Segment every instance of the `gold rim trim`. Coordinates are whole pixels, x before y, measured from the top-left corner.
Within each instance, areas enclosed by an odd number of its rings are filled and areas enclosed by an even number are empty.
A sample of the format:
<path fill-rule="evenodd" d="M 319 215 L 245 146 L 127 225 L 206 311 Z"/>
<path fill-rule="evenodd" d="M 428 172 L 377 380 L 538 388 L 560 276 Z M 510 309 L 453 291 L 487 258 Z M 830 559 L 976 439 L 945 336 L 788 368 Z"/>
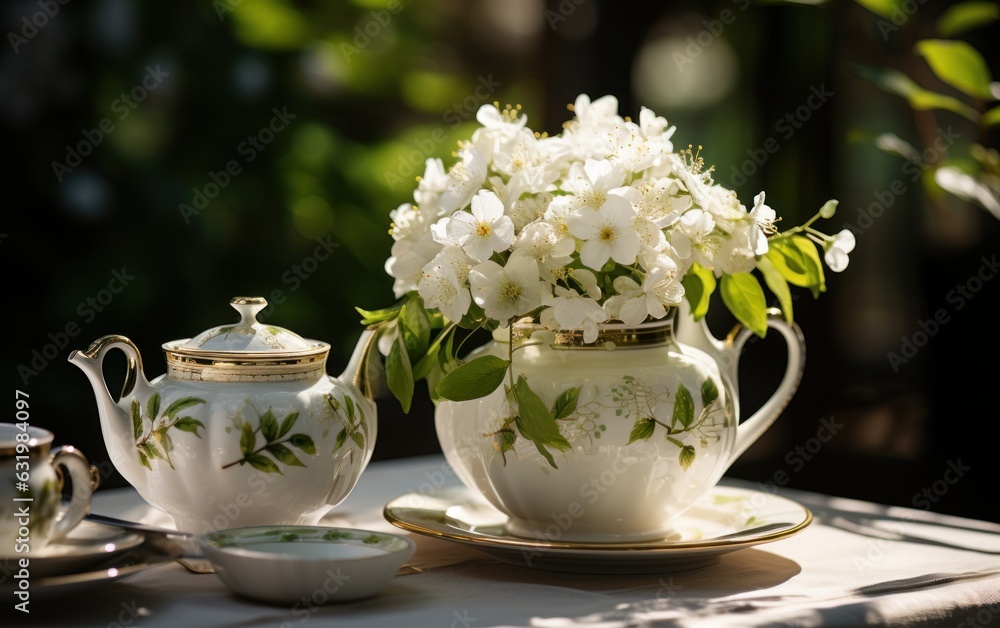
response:
<path fill-rule="evenodd" d="M 531 336 L 537 332 L 545 332 L 549 346 L 555 349 L 573 349 L 600 350 L 647 347 L 666 344 L 674 341 L 673 323 L 671 319 L 636 326 L 618 325 L 607 325 L 599 326 L 597 339 L 591 343 L 585 343 L 583 330 L 570 330 L 548 329 L 539 324 L 513 324 L 513 341 L 516 347 L 545 342 Z"/>
<path fill-rule="evenodd" d="M 34 459 L 47 457 L 50 453 L 52 444 L 54 440 L 54 434 L 43 428 L 33 427 L 29 427 L 27 432 L 30 437 L 27 443 L 20 443 L 28 446 L 28 454 L 17 453 L 17 442 L 0 445 L 0 457 L 6 458 L 10 457 L 27 455 L 30 459 Z"/>
<path fill-rule="evenodd" d="M 803 521 L 784 529 L 748 538 L 680 542 L 658 545 L 654 542 L 638 543 L 610 543 L 606 542 L 580 543 L 535 540 L 521 537 L 499 537 L 480 535 L 476 533 L 453 528 L 455 532 L 438 530 L 402 519 L 394 511 L 392 500 L 383 509 L 383 517 L 392 524 L 402 529 L 424 535 L 477 545 L 523 549 L 566 551 L 590 550 L 607 552 L 616 551 L 647 552 L 668 552 L 676 550 L 686 550 L 748 547 L 785 539 L 802 531 L 813 522 L 813 515 L 807 507 L 798 504 L 805 514 Z M 406 510 L 417 511 L 421 509 L 410 508 Z"/>
<path fill-rule="evenodd" d="M 177 342 L 163 345 L 169 373 L 181 379 L 205 381 L 248 382 L 273 381 L 294 381 L 314 378 L 325 373 L 330 344 L 316 341 L 313 348 L 299 351 L 275 352 L 218 352 L 180 348 Z"/>
<path fill-rule="evenodd" d="M 267 305 L 267 301 L 262 297 L 252 297 L 238 296 L 231 299 L 231 305 Z"/>
<path fill-rule="evenodd" d="M 29 459 L 38 459 L 48 457 L 51 447 L 51 441 L 47 442 L 37 443 L 33 446 L 29 445 L 28 454 L 22 453 L 18 455 L 16 445 L 12 446 L 0 446 L 0 458 L 12 458 L 15 456 L 22 456 L 27 455 Z"/>

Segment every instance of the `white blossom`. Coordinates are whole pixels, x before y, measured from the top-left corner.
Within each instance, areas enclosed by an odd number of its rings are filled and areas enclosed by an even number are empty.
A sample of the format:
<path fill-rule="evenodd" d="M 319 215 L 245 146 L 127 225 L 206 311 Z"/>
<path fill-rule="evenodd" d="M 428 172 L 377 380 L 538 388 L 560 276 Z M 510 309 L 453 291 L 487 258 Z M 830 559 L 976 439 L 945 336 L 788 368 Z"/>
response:
<path fill-rule="evenodd" d="M 776 231 L 774 224 L 776 217 L 776 213 L 772 208 L 765 204 L 765 192 L 761 191 L 754 199 L 754 207 L 750 214 L 750 219 L 752 226 L 750 237 L 750 245 L 754 253 L 759 256 L 767 253 L 768 248 L 767 235 Z"/>
<path fill-rule="evenodd" d="M 449 181 L 447 187 L 440 197 L 439 202 L 441 209 L 447 213 L 466 207 L 476 193 L 480 191 L 481 187 L 487 176 L 487 161 L 478 149 L 470 149 L 464 153 L 461 161 L 452 166 L 449 172 Z"/>
<path fill-rule="evenodd" d="M 514 240 L 514 227 L 510 218 L 504 214 L 504 205 L 493 192 L 488 190 L 481 190 L 471 200 L 471 212 L 460 210 L 454 213 L 446 222 L 442 222 L 443 227 L 439 227 L 434 230 L 435 239 L 442 243 L 460 246 L 469 256 L 478 261 L 486 260 L 495 252 L 506 250 Z"/>
<path fill-rule="evenodd" d="M 609 195 L 598 211 L 585 206 L 573 212 L 568 219 L 569 231 L 576 237 L 584 241 L 580 254 L 580 260 L 591 269 L 600 270 L 609 259 L 613 259 L 616 263 L 627 265 L 635 262 L 640 246 L 639 237 L 632 225 L 635 214 L 630 203 L 620 196 Z"/>
<path fill-rule="evenodd" d="M 535 221 L 527 226 L 521 231 L 513 245 L 512 252 L 510 259 L 517 257 L 528 257 L 537 263 L 543 274 L 551 276 L 552 272 L 571 263 L 576 241 L 560 232 L 550 223 L 543 221 Z"/>
<path fill-rule="evenodd" d="M 856 245 L 856 239 L 853 233 L 848 229 L 842 229 L 837 235 L 827 239 L 824 244 L 824 260 L 831 270 L 835 272 L 841 272 L 846 269 L 849 263 L 849 255 L 854 249 Z"/>
<path fill-rule="evenodd" d="M 634 325 L 665 317 L 685 297 L 681 280 L 696 263 L 718 276 L 754 272 L 763 255 L 784 255 L 782 248 L 771 252 L 772 238 L 794 236 L 821 246 L 826 263 L 833 272 L 844 271 L 857 241 L 849 230 L 826 236 L 812 224 L 818 219 L 833 216 L 826 207 L 805 225 L 778 235 L 776 211 L 766 204 L 764 191 L 756 195 L 749 211 L 734 191 L 713 181 L 712 169 L 691 149 L 675 151 L 672 139 L 677 129 L 649 108 L 641 107 L 636 122 L 619 114 L 617 98 L 609 95 L 594 99 L 581 93 L 570 107 L 574 114 L 557 136 L 534 133 L 519 106 L 482 105 L 476 113 L 478 126 L 469 139 L 460 141 L 455 162 L 447 169 L 441 159 L 428 158 L 410 201 L 390 210 L 392 247 L 385 265 L 397 299 L 416 292 L 426 306 L 453 322 L 467 318 L 474 302 L 486 313 L 482 317 L 503 326 L 525 316 L 550 328 L 582 329 L 586 343 L 597 339 L 600 325 L 612 320 Z M 398 333 L 391 321 L 380 336 L 380 348 Z"/>
<path fill-rule="evenodd" d="M 677 267 L 669 258 L 663 257 L 660 264 L 654 267 L 648 272 L 640 288 L 634 281 L 631 285 L 626 284 L 626 290 L 617 313 L 620 320 L 629 325 L 638 325 L 649 318 L 661 319 L 667 315 L 667 307 L 678 305 L 684 296 L 684 289 L 676 277 Z"/>
<path fill-rule="evenodd" d="M 467 313 L 471 304 L 471 295 L 466 283 L 473 260 L 459 247 L 451 246 L 443 249 L 422 269 L 423 275 L 418 285 L 417 291 L 424 301 L 425 307 L 436 308 L 448 319 L 457 322 Z"/>
<path fill-rule="evenodd" d="M 425 163 L 425 170 L 418 183 L 417 187 L 414 191 L 414 200 L 421 209 L 432 214 L 438 214 L 438 203 L 441 196 L 448 188 L 450 182 L 450 178 L 444 167 L 442 160 L 438 158 L 428 158 Z"/>
<path fill-rule="evenodd" d="M 602 306 L 593 298 L 579 294 L 575 289 L 555 286 L 555 296 L 544 299 L 543 304 L 549 306 L 552 314 L 559 327 L 563 329 L 584 329 L 584 343 L 591 343 L 595 341 L 598 335 L 598 324 L 607 320 L 607 314 Z"/>
<path fill-rule="evenodd" d="M 543 298 L 548 294 L 547 284 L 539 279 L 538 265 L 528 257 L 519 257 L 508 260 L 507 266 L 502 266 L 492 261 L 486 261 L 472 268 L 469 273 L 472 295 L 476 304 L 483 308 L 487 317 L 505 324 L 514 317 L 525 315 L 541 306 Z"/>
<path fill-rule="evenodd" d="M 395 296 L 399 298 L 416 289 L 422 274 L 423 266 L 429 262 L 441 249 L 441 245 L 434 241 L 430 232 L 426 232 L 423 236 L 416 240 L 398 240 L 392 245 L 391 254 L 385 264 L 386 273 L 395 278 L 393 288 Z"/>
<path fill-rule="evenodd" d="M 670 240 L 673 247 L 681 259 L 694 261 L 708 268 L 713 268 L 715 255 L 718 245 L 718 239 L 714 237 L 715 227 L 715 221 L 711 214 L 701 209 L 692 209 L 685 213 L 675 225 L 671 233 Z"/>

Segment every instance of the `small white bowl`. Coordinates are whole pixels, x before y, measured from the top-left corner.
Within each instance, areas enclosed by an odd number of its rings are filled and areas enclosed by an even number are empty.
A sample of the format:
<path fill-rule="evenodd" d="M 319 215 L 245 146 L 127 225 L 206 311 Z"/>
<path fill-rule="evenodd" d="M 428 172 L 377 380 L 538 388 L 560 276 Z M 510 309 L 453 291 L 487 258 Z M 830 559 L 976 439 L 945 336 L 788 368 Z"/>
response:
<path fill-rule="evenodd" d="M 211 532 L 196 539 L 221 580 L 237 594 L 259 601 L 275 604 L 292 605 L 298 603 L 314 605 L 355 600 L 373 596 L 388 584 L 415 551 L 415 544 L 408 537 L 376 531 L 318 526 L 288 526 L 249 527 Z"/>

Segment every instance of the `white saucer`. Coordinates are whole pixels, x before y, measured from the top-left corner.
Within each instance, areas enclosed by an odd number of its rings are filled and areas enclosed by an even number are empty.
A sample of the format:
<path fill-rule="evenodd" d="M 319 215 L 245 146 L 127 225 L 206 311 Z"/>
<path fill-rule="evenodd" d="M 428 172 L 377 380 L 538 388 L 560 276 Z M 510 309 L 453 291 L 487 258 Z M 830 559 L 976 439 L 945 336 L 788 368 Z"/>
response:
<path fill-rule="evenodd" d="M 64 538 L 31 552 L 0 558 L 0 571 L 11 575 L 0 579 L 0 592 L 9 592 L 18 586 L 18 580 L 14 575 L 21 569 L 20 560 L 27 559 L 31 592 L 45 594 L 61 594 L 109 581 L 118 580 L 152 566 L 173 560 L 173 558 L 145 545 L 145 536 L 84 520 Z"/>
<path fill-rule="evenodd" d="M 718 485 L 693 505 L 675 524 L 674 529 L 661 540 L 641 543 L 578 543 L 555 540 L 540 540 L 513 535 L 504 529 L 507 518 L 467 487 L 447 487 L 427 493 L 407 493 L 388 502 L 384 509 L 384 516 L 390 523 L 410 532 L 469 545 L 507 563 L 554 571 L 612 574 L 659 573 L 702 567 L 716 562 L 723 554 L 787 538 L 805 529 L 812 522 L 812 514 L 807 508 L 789 499 L 756 490 Z"/>
<path fill-rule="evenodd" d="M 28 559 L 32 579 L 71 574 L 98 568 L 106 563 L 113 563 L 114 559 L 141 545 L 145 538 L 141 535 L 87 521 L 83 521 L 64 538 L 27 553 L 0 557 L 0 563 L 10 568 L 18 564 L 22 558 Z"/>

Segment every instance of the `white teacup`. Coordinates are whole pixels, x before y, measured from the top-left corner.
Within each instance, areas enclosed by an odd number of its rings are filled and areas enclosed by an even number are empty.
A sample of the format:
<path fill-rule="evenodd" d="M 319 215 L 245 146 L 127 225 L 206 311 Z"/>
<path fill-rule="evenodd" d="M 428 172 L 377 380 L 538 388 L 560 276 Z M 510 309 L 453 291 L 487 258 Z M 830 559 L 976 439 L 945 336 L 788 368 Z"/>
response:
<path fill-rule="evenodd" d="M 80 451 L 71 446 L 63 446 L 50 451 L 54 436 L 52 432 L 36 427 L 22 427 L 18 424 L 0 423 L 0 556 L 12 557 L 27 556 L 69 533 L 87 515 L 93 493 L 99 482 L 99 476 Z M 64 477 L 68 473 L 73 488 L 71 499 L 65 503 L 61 500 Z"/>

